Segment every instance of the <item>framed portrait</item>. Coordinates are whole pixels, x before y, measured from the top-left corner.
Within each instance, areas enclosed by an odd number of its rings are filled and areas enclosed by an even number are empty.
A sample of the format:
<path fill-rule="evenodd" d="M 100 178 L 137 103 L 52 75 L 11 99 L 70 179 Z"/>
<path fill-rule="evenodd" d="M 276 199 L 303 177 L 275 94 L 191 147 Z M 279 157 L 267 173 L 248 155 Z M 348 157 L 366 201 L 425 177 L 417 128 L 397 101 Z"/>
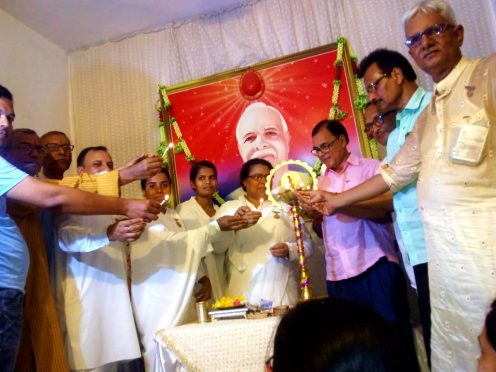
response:
<path fill-rule="evenodd" d="M 264 158 L 275 165 L 281 161 L 291 159 L 303 161 L 313 166 L 317 160 L 310 152 L 312 145 L 311 131 L 317 122 L 328 118 L 333 104 L 333 87 L 337 76 L 341 82 L 338 101 L 340 110 L 347 115 L 342 121 L 350 137 L 349 150 L 361 156 L 370 156 L 371 152 L 368 140 L 363 130 L 363 113 L 353 106 L 358 95 L 350 56 L 346 46 L 342 52 L 342 63 L 339 72 L 335 64 L 338 52 L 338 44 L 334 43 L 302 52 L 181 84 L 165 87 L 167 101 L 165 105 L 162 91 L 162 112 L 166 141 L 174 143 L 183 142 L 187 148 L 186 152 L 168 151 L 167 160 L 175 185 L 174 189 L 176 202 L 187 200 L 194 194 L 189 182 L 189 173 L 192 160 L 209 160 L 216 165 L 218 172 L 218 192 L 223 199 L 232 199 L 240 187 L 239 172 L 243 163 L 252 158 Z"/>

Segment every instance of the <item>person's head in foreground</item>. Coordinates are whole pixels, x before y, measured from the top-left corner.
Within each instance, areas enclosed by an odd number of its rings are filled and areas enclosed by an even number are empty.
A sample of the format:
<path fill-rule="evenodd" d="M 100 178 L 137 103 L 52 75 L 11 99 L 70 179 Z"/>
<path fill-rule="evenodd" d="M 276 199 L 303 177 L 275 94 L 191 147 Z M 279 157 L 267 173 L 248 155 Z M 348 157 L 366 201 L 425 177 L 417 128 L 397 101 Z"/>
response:
<path fill-rule="evenodd" d="M 408 48 L 410 54 L 418 66 L 432 77 L 433 81 L 436 83 L 444 79 L 452 70 L 460 60 L 462 56 L 461 49 L 464 38 L 464 30 L 462 25 L 457 24 L 455 15 L 451 7 L 446 1 L 440 0 L 430 0 L 420 2 L 410 10 L 403 15 L 403 22 L 405 34 L 405 44 Z"/>
<path fill-rule="evenodd" d="M 282 115 L 277 109 L 262 102 L 255 102 L 245 108 L 238 121 L 236 129 L 236 137 L 238 144 L 238 149 L 241 157 L 244 162 L 254 158 L 260 158 L 269 161 L 273 166 L 287 159 L 288 161 L 290 137 L 286 121 Z"/>
<path fill-rule="evenodd" d="M 478 360 L 478 372 L 485 372 L 496 371 L 496 300 L 494 300 L 488 313 L 485 320 L 484 326 L 481 333 L 479 337 L 479 341 L 481 352 L 481 354 Z"/>
<path fill-rule="evenodd" d="M 327 371 L 339 372 L 362 371 L 399 371 L 404 370 L 401 365 L 402 359 L 396 331 L 379 315 L 368 307 L 343 300 L 330 298 L 307 301 L 300 303 L 283 317 L 277 329 L 274 343 L 273 372 L 297 372 L 310 371 L 314 372 Z"/>

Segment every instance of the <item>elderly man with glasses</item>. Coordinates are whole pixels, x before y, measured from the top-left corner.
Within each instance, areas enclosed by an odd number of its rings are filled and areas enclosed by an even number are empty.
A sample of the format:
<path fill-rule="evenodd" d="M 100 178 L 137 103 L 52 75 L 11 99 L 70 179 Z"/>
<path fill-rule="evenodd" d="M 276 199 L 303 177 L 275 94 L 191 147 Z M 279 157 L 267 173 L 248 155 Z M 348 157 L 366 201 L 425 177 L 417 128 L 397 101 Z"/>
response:
<path fill-rule="evenodd" d="M 475 370 L 478 351 L 477 335 L 484 322 L 484 310 L 496 295 L 496 230 L 493 225 L 496 217 L 496 133 L 493 127 L 496 120 L 496 55 L 473 60 L 463 57 L 461 50 L 464 37 L 464 26 L 457 24 L 453 10 L 446 1 L 432 0 L 419 3 L 404 15 L 404 27 L 409 53 L 420 68 L 431 76 L 435 84 L 433 99 L 418 118 L 414 128 L 395 157 L 381 168 L 381 174 L 361 185 L 337 196 L 316 192 L 300 193 L 300 198 L 309 203 L 327 201 L 317 206 L 323 213 L 332 213 L 335 209 L 381 193 L 388 189 L 399 190 L 417 180 L 417 195 L 423 223 L 429 264 L 429 282 L 432 326 L 431 330 L 432 370 L 437 371 L 462 370 L 466 371 Z"/>
<path fill-rule="evenodd" d="M 432 95 L 417 85 L 416 80 L 417 76 L 408 60 L 398 52 L 385 49 L 376 49 L 362 60 L 359 67 L 359 76 L 363 77 L 369 100 L 382 112 L 396 111 L 396 128 L 388 137 L 385 161 L 390 162 L 404 144 L 407 137 L 414 127 L 415 121 L 430 101 Z M 394 226 L 399 247 L 402 254 L 406 272 L 413 270 L 414 278 L 410 277 L 411 286 L 417 291 L 420 314 L 423 328 L 424 343 L 428 360 L 430 360 L 430 308 L 427 263 L 427 255 L 423 227 L 417 204 L 417 196 L 416 181 L 401 190 L 394 192 L 393 197 L 393 203 L 395 211 Z"/>
<path fill-rule="evenodd" d="M 66 358 L 54 300 L 51 291 L 47 259 L 40 222 L 40 209 L 17 201 L 7 200 L 7 212 L 16 223 L 28 247 L 30 264 L 27 276 L 25 290 L 24 310 L 22 322 L 22 332 L 20 345 L 16 363 L 16 370 L 31 370 L 33 365 L 39 371 L 67 371 L 69 367 Z M 13 129 L 2 152 L 2 156 L 14 166 L 31 176 L 36 176 L 41 168 L 45 151 L 36 132 L 30 129 Z"/>
<path fill-rule="evenodd" d="M 374 208 L 371 202 L 369 208 L 365 205 L 342 209 L 333 216 L 320 216 L 308 206 L 304 205 L 314 216 L 314 226 L 321 224 L 322 234 L 325 250 L 327 289 L 329 297 L 340 298 L 365 305 L 375 310 L 391 324 L 397 327 L 404 341 L 402 346 L 412 371 L 418 370 L 406 296 L 406 282 L 396 254 L 395 243 L 388 223 L 389 211 Z M 344 127 L 339 121 L 323 120 L 316 125 L 312 131 L 313 154 L 327 167 L 325 174 L 319 178 L 318 189 L 336 193 L 340 193 L 378 174 L 380 161 L 360 157 L 348 151 L 349 137 Z"/>

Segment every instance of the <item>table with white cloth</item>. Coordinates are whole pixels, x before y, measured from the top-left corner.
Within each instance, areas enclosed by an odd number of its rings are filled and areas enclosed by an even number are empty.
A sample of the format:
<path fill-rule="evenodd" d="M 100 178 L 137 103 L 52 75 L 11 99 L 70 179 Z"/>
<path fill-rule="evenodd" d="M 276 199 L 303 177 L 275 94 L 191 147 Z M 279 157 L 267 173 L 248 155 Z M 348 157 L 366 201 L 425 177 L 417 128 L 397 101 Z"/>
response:
<path fill-rule="evenodd" d="M 273 345 L 273 338 L 281 317 L 275 316 L 261 319 L 245 319 L 223 320 L 200 324 L 188 324 L 169 329 L 160 330 L 156 335 L 155 339 L 157 346 L 156 371 L 199 371 L 203 372 L 240 371 L 246 372 L 253 371 L 259 372 L 264 370 L 265 360 L 272 355 Z"/>

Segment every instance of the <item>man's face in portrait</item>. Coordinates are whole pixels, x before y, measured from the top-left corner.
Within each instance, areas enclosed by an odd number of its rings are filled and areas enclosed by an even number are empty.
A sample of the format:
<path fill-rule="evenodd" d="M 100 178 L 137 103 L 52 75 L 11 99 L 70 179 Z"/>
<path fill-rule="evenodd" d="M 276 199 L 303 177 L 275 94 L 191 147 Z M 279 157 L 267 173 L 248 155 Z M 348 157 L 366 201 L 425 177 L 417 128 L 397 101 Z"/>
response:
<path fill-rule="evenodd" d="M 290 135 L 281 120 L 281 116 L 274 109 L 264 106 L 252 108 L 244 112 L 237 125 L 236 132 L 239 152 L 244 162 L 254 158 L 259 158 L 264 159 L 274 165 L 284 160 L 288 160 Z"/>

